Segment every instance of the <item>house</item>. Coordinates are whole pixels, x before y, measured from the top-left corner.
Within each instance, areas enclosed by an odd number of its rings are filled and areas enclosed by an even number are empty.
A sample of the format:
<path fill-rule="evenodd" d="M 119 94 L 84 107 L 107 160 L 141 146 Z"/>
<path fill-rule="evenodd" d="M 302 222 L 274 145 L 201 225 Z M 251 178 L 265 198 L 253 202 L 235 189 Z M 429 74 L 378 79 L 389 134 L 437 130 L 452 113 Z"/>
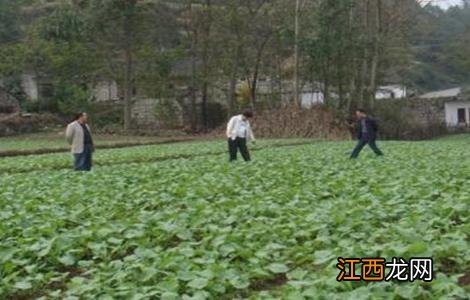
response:
<path fill-rule="evenodd" d="M 441 103 L 442 110 L 444 111 L 444 115 L 445 123 L 450 127 L 470 127 L 470 96 L 465 94 L 464 95 L 464 90 L 460 87 L 454 88 L 438 91 L 427 93 L 418 97 L 428 101 Z"/>
<path fill-rule="evenodd" d="M 419 97 L 419 98 L 426 99 L 448 98 L 458 97 L 461 93 L 462 92 L 462 88 L 458 87 L 457 88 L 453 88 L 444 90 L 436 91 L 427 93 L 420 96 Z"/>
<path fill-rule="evenodd" d="M 379 101 L 377 104 L 396 109 L 412 117 L 416 125 L 422 125 L 424 129 L 428 126 L 433 126 L 442 124 L 447 126 L 449 129 L 460 128 L 470 128 L 470 89 L 457 87 L 450 89 L 435 91 L 412 97 L 389 99 L 386 101 Z"/>
<path fill-rule="evenodd" d="M 408 91 L 406 86 L 400 85 L 387 85 L 378 87 L 376 94 L 376 99 L 380 100 L 385 99 L 405 99 L 408 95 Z M 324 103 L 324 95 L 322 91 L 318 89 L 314 89 L 310 87 L 305 87 L 301 92 L 301 99 L 302 107 L 309 108 L 314 105 Z M 335 93 L 331 93 L 329 97 L 336 98 L 339 96 Z"/>
<path fill-rule="evenodd" d="M 304 108 L 310 108 L 315 105 L 323 104 L 326 99 L 322 90 L 323 84 L 319 82 L 314 82 L 312 83 L 306 83 L 301 86 L 300 93 L 301 106 Z M 408 90 L 406 86 L 397 84 L 392 85 L 386 85 L 378 87 L 376 94 L 376 99 L 403 99 L 408 97 Z M 289 101 L 293 94 L 293 81 L 284 81 L 280 83 L 282 87 L 281 98 L 283 102 Z M 273 89 L 269 80 L 265 81 L 261 80 L 258 83 L 258 93 L 261 97 L 264 95 L 273 95 L 276 88 Z M 334 92 L 330 92 L 329 96 L 334 99 L 338 99 L 338 94 Z"/>
<path fill-rule="evenodd" d="M 272 101 L 276 99 L 282 103 L 287 103 L 291 101 L 294 95 L 294 82 L 291 80 L 277 80 L 269 78 L 260 78 L 257 84 L 257 98 L 266 101 Z M 311 83 L 304 83 L 300 86 L 299 93 L 299 97 L 302 107 L 307 109 L 313 106 L 324 103 L 324 95 L 321 89 L 322 84 L 317 82 Z M 247 83 L 241 79 L 237 84 L 237 88 L 239 89 Z M 332 93 L 330 96 L 336 97 L 336 94 Z"/>
<path fill-rule="evenodd" d="M 301 106 L 304 108 L 310 108 L 315 105 L 322 104 L 324 103 L 324 96 L 323 92 L 316 90 L 302 90 L 300 96 L 301 102 Z"/>
<path fill-rule="evenodd" d="M 39 98 L 39 92 L 38 83 L 35 76 L 31 74 L 26 73 L 21 76 L 21 87 L 23 91 L 30 101 L 37 101 Z"/>
<path fill-rule="evenodd" d="M 33 102 L 38 101 L 42 98 L 46 98 L 50 97 L 53 92 L 52 90 L 53 88 L 51 84 L 45 80 L 38 79 L 34 74 L 26 73 L 21 76 L 21 86 L 23 91 L 25 95 L 29 100 Z M 119 99 L 119 92 L 118 87 L 115 81 L 106 79 L 99 79 L 92 87 L 92 93 L 91 97 L 94 101 L 101 102 L 110 101 L 114 101 Z"/>
<path fill-rule="evenodd" d="M 120 100 L 119 99 L 119 91 L 117 83 L 113 80 L 102 79 L 95 84 L 93 88 L 93 100 L 97 102 L 116 101 Z"/>
<path fill-rule="evenodd" d="M 407 91 L 407 87 L 402 85 L 384 85 L 386 86 L 381 86 L 377 88 L 376 95 L 376 99 L 380 100 L 381 99 L 400 99 L 405 98 L 408 96 Z"/>

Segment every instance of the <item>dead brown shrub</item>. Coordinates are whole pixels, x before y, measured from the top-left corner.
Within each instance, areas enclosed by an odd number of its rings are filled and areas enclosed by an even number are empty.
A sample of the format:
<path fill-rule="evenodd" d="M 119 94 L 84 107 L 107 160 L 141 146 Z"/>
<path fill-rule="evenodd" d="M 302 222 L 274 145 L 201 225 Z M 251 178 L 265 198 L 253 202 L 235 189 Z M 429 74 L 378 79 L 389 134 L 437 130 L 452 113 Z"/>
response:
<path fill-rule="evenodd" d="M 0 136 L 9 136 L 26 133 L 31 133 L 40 131 L 46 129 L 59 126 L 64 126 L 65 122 L 58 117 L 54 115 L 50 114 L 33 114 L 23 115 L 19 113 L 13 114 L 0 114 Z"/>
<path fill-rule="evenodd" d="M 334 110 L 324 106 L 315 106 L 309 109 L 303 109 L 295 105 L 291 105 L 283 108 L 264 112 L 260 115 L 255 117 L 252 123 L 255 134 L 260 137 L 269 138 L 278 138 L 297 137 L 330 140 L 339 140 L 350 139 L 351 136 L 346 123 L 338 115 Z"/>

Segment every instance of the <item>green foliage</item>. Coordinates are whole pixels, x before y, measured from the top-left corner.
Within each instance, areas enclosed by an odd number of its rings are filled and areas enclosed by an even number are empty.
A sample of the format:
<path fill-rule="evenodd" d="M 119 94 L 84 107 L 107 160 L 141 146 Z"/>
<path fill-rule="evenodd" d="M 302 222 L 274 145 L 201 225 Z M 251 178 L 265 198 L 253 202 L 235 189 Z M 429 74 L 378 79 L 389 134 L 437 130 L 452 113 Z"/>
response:
<path fill-rule="evenodd" d="M 90 106 L 91 92 L 90 88 L 98 75 L 98 71 L 101 66 L 90 43 L 87 35 L 90 31 L 83 15 L 69 5 L 61 5 L 49 15 L 42 17 L 34 24 L 38 25 L 30 29 L 29 33 L 31 37 L 30 48 L 26 50 L 24 65 L 34 69 L 37 75 L 42 80 L 38 84 L 46 84 L 50 91 L 46 96 L 43 92 L 38 103 L 30 103 L 25 106 L 31 110 L 49 111 L 66 115 L 79 111 L 88 110 Z"/>
<path fill-rule="evenodd" d="M 50 149 L 48 150 L 61 149 L 68 149 L 68 145 L 63 141 L 65 140 L 63 134 L 46 132 L 47 133 L 42 133 L 30 134 L 13 137 L 0 137 L 0 155 L 5 151 L 32 151 Z M 93 131 L 97 146 L 107 146 L 119 144 L 144 143 L 155 143 L 159 141 L 159 139 L 155 137 L 141 136 L 104 135 L 98 134 L 92 129 Z M 95 125 L 95 120 L 92 116 L 92 128 Z M 59 129 L 64 129 L 62 125 Z M 59 155 L 56 159 L 60 160 Z"/>
<path fill-rule="evenodd" d="M 89 111 L 91 105 L 88 100 L 90 99 L 89 94 L 85 88 L 75 85 L 69 83 L 65 84 L 63 82 L 56 85 L 54 96 L 54 100 L 57 101 L 57 107 L 59 111 L 63 114 L 70 116 L 79 111 Z"/>
<path fill-rule="evenodd" d="M 25 45 L 14 43 L 16 44 L 5 45 L 0 48 L 0 76 L 7 78 L 8 77 L 14 77 L 20 75 L 25 65 L 24 62 L 26 57 L 27 49 Z"/>
<path fill-rule="evenodd" d="M 171 51 L 161 51 L 150 45 L 144 45 L 136 54 L 137 60 L 140 62 L 141 66 L 137 75 L 137 85 L 139 89 L 143 91 L 144 94 L 150 97 L 160 98 L 175 97 L 174 84 L 171 82 L 170 77 L 172 70 L 172 66 L 179 60 L 184 59 L 183 52 L 179 49 L 175 49 Z"/>
<path fill-rule="evenodd" d="M 249 85 L 245 82 L 239 86 L 237 92 L 236 90 L 237 96 L 236 100 L 237 100 L 236 104 L 238 109 L 246 107 L 249 107 L 250 101 L 250 89 Z"/>
<path fill-rule="evenodd" d="M 18 1 L 10 0 L 4 0 L 0 2 L 0 24 L 3 24 L 0 28 L 0 44 L 16 42 L 21 33 L 20 25 L 21 26 L 20 21 L 17 16 L 19 7 Z"/>
<path fill-rule="evenodd" d="M 80 110 L 88 110 L 90 96 L 89 85 L 94 78 L 93 73 L 97 67 L 96 57 L 92 53 L 91 49 L 85 41 L 85 33 L 87 29 L 83 20 L 79 14 L 67 6 L 61 6 L 51 14 L 37 19 L 35 28 L 31 28 L 28 33 L 30 38 L 27 42 L 10 44 L 5 47 L 0 48 L 0 56 L 5 59 L 0 60 L 0 75 L 5 76 L 2 87 L 19 100 L 23 109 L 33 112 L 38 111 L 49 111 L 68 115 L 73 112 Z M 21 87 L 20 76 L 26 72 L 31 72 L 34 70 L 39 81 L 37 85 L 46 84 L 50 92 L 47 97 L 43 97 L 37 102 L 29 102 Z"/>
<path fill-rule="evenodd" d="M 158 102 L 160 103 L 155 107 L 155 114 L 160 123 L 166 128 L 176 128 L 180 125 L 179 116 L 181 116 L 181 107 L 173 100 L 164 99 Z"/>
<path fill-rule="evenodd" d="M 14 96 L 19 100 L 23 100 L 18 78 L 25 66 L 24 61 L 25 53 L 27 48 L 21 41 L 23 34 L 21 28 L 23 20 L 20 15 L 20 6 L 23 1 L 4 0 L 0 2 L 0 74 L 1 84 L 0 88 L 5 91 Z"/>
<path fill-rule="evenodd" d="M 416 117 L 416 108 L 412 108 L 407 102 L 410 99 L 390 99 L 376 104 L 373 115 L 378 120 L 380 129 L 380 136 L 382 139 L 397 140 L 419 140 L 430 139 L 443 136 L 449 134 L 449 129 L 446 123 L 432 115 L 428 115 L 426 123 Z"/>
<path fill-rule="evenodd" d="M 226 148 L 225 143 L 202 142 L 192 142 L 167 145 L 151 146 L 145 146 L 130 148 L 97 151 L 94 157 L 95 164 L 102 166 L 108 166 L 116 164 L 149 163 L 155 161 L 166 160 L 181 157 L 189 157 L 201 155 L 219 154 L 225 152 Z M 33 161 L 28 157 L 4 158 L 0 170 L 0 174 L 28 172 L 33 170 L 40 171 L 47 171 L 65 169 L 70 167 L 70 153 L 62 153 L 60 154 L 49 154 L 36 157 Z M 0 150 L 15 150 L 53 148 L 61 148 L 66 146 L 63 135 L 59 140 L 55 139 L 49 142 L 40 141 L 30 141 L 26 142 L 16 139 L 9 138 L 0 140 Z M 304 143 L 308 141 L 304 139 L 285 139 L 283 140 L 267 140 L 258 142 L 256 147 L 279 146 L 294 143 Z M 101 137 L 97 137 L 95 142 L 98 146 L 115 143 L 112 139 L 109 143 Z M 128 137 L 127 142 L 138 141 L 136 137 Z"/>
<path fill-rule="evenodd" d="M 166 1 L 105 0 L 68 1 L 2 0 L 0 6 L 0 77 L 15 80 L 24 73 L 33 73 L 41 84 L 51 85 L 57 99 L 41 99 L 43 104 L 37 106 L 67 113 L 77 107 L 86 107 L 85 99 L 91 99 L 91 87 L 100 80 L 115 81 L 120 89 L 120 96 L 127 104 L 122 108 L 130 108 L 133 96 L 156 98 L 176 98 L 190 114 L 191 128 L 208 127 L 208 104 L 224 93 L 229 101 L 228 106 L 232 113 L 238 109 L 235 97 L 237 84 L 242 80 L 250 83 L 241 87 L 238 95 L 244 106 L 252 106 L 260 111 L 281 106 L 281 102 L 291 99 L 292 87 L 285 83 L 293 79 L 295 1 Z M 347 112 L 356 106 L 373 107 L 376 86 L 388 83 L 402 83 L 424 90 L 443 88 L 467 81 L 470 64 L 469 4 L 444 11 L 431 5 L 424 8 L 415 1 L 379 0 L 323 0 L 319 1 L 301 1 L 300 19 L 300 83 L 323 91 L 327 103 Z M 23 100 L 17 85 L 7 85 L 7 91 Z M 132 123 L 130 109 L 126 109 L 123 120 L 128 126 Z M 260 93 L 263 80 L 273 82 Z M 23 103 L 23 107 L 32 108 L 30 103 Z M 57 103 L 71 103 L 69 107 Z"/>
<path fill-rule="evenodd" d="M 408 74 L 410 82 L 415 84 L 419 88 L 427 91 L 447 88 L 450 86 L 460 85 L 469 81 L 468 74 L 470 63 L 470 44 L 469 40 L 470 32 L 470 5 L 467 4 L 463 6 L 450 8 L 450 10 L 444 11 L 437 7 L 431 6 L 423 10 L 417 17 L 416 25 L 410 37 L 414 53 L 417 61 Z"/>
<path fill-rule="evenodd" d="M 410 299 L 465 298 L 469 294 L 456 282 L 468 267 L 470 251 L 468 246 L 469 192 L 464 188 L 470 171 L 466 153 L 467 139 L 412 143 L 390 142 L 381 144 L 388 155 L 383 159 L 376 159 L 366 151 L 359 161 L 349 161 L 345 155 L 353 143 L 325 143 L 256 151 L 252 164 L 227 164 L 225 154 L 165 161 L 103 166 L 86 175 L 65 171 L 45 171 L 35 166 L 38 157 L 18 158 L 29 161 L 32 171 L 22 174 L 5 174 L 0 177 L 0 275 L 0 296 L 10 299 L 39 292 L 47 298 L 204 299 L 241 298 L 262 299 L 360 299 Z M 337 256 L 356 257 L 430 256 L 434 258 L 436 279 L 431 283 L 336 283 L 338 272 L 335 266 Z M 225 143 L 216 142 L 184 147 L 180 144 L 111 151 L 106 154 L 110 161 L 118 161 L 121 154 L 126 153 L 136 158 L 180 151 L 203 153 L 210 148 L 225 149 Z M 276 278 L 286 278 L 281 283 L 269 286 Z"/>
<path fill-rule="evenodd" d="M 353 5 L 350 0 L 344 1 L 345 0 L 337 1 L 328 0 L 326 1 L 321 1 L 316 13 L 310 18 L 308 26 L 311 28 L 315 28 L 316 34 L 306 36 L 301 41 L 302 47 L 307 56 L 308 70 L 318 70 L 311 74 L 313 80 L 325 80 L 330 82 L 335 85 L 342 84 L 341 80 L 353 75 L 348 73 L 353 62 L 352 59 L 362 48 L 367 46 L 362 39 L 355 28 L 348 28 L 348 24 L 350 16 L 349 8 Z"/>
<path fill-rule="evenodd" d="M 45 40 L 59 42 L 85 41 L 90 31 L 83 16 L 79 14 L 76 9 L 68 5 L 64 5 L 55 10 L 51 13 L 37 21 L 36 30 L 41 38 Z"/>
<path fill-rule="evenodd" d="M 19 100 L 19 102 L 20 106 L 24 106 L 27 102 L 21 84 L 21 79 L 17 74 L 13 73 L 15 75 L 11 75 L 3 79 L 2 86 L 1 84 L 0 90 L 3 90 L 8 92 L 8 94 L 14 97 Z"/>

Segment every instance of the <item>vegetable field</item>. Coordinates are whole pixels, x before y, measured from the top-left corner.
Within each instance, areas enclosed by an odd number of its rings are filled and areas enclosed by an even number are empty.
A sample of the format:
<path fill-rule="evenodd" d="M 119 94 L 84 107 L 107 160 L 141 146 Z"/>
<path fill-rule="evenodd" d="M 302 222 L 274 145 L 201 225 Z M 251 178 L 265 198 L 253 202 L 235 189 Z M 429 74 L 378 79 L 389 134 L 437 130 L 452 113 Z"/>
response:
<path fill-rule="evenodd" d="M 0 154 L 6 151 L 23 150 L 38 150 L 46 148 L 49 149 L 60 149 L 65 148 L 64 139 L 63 132 L 57 133 L 32 134 L 13 137 L 0 137 Z M 103 146 L 116 144 L 133 143 L 137 144 L 140 143 L 148 143 L 157 142 L 161 139 L 149 137 L 108 135 L 96 135 L 97 143 L 98 146 Z"/>
<path fill-rule="evenodd" d="M 337 299 L 468 299 L 470 275 L 470 137 L 456 139 L 425 142 L 381 142 L 386 157 L 377 158 L 366 148 L 357 161 L 349 161 L 348 156 L 353 142 L 317 142 L 301 140 L 261 141 L 253 153 L 254 162 L 228 164 L 223 142 L 187 143 L 98 151 L 96 155 L 97 166 L 90 174 L 76 173 L 67 169 L 71 163 L 68 153 L 0 159 L 0 299 Z M 345 257 L 433 257 L 435 279 L 431 282 L 336 282 L 338 256 Z"/>

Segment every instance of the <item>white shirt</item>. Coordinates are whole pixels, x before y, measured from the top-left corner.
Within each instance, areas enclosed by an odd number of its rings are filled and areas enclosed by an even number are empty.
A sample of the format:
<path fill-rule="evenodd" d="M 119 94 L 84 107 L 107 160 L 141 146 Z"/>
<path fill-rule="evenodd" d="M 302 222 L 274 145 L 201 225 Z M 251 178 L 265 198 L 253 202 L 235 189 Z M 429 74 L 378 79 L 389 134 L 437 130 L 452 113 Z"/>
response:
<path fill-rule="evenodd" d="M 246 138 L 247 134 L 247 129 L 248 125 L 246 121 L 245 120 L 241 120 L 238 127 L 237 133 L 237 137 L 244 138 Z"/>
<path fill-rule="evenodd" d="M 249 121 L 242 116 L 244 115 L 238 115 L 231 118 L 227 125 L 227 130 L 226 134 L 228 138 L 234 140 L 238 137 L 245 138 L 248 140 L 255 140 Z"/>

